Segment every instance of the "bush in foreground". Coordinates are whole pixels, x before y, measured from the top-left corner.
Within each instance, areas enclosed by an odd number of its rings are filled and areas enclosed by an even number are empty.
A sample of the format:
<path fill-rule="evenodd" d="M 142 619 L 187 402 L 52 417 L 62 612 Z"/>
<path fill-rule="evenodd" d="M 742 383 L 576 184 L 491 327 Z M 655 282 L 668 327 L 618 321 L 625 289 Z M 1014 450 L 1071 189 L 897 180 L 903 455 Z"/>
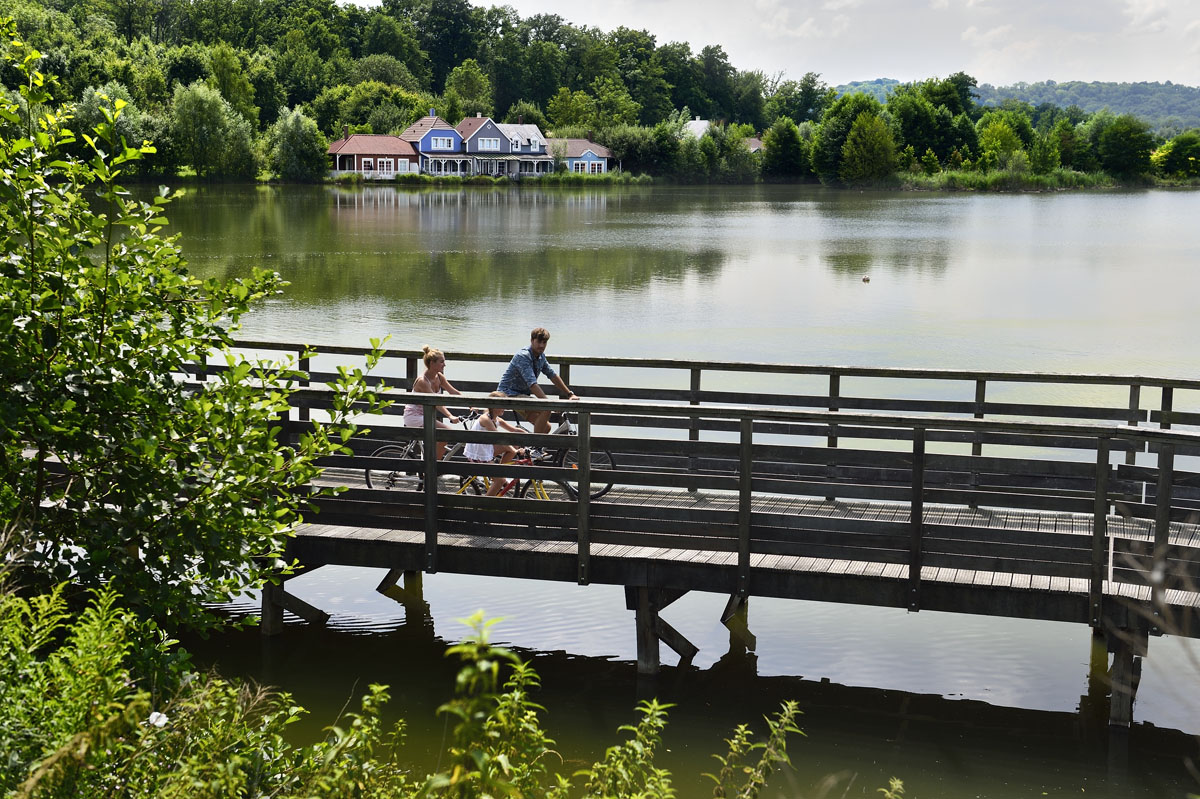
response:
<path fill-rule="evenodd" d="M 669 707 L 651 699 L 638 705 L 638 722 L 619 728 L 626 736 L 589 767 L 566 776 L 531 695 L 539 686 L 537 674 L 513 653 L 488 644 L 489 623 L 478 614 L 468 621 L 474 633 L 446 653 L 461 659 L 456 696 L 440 708 L 451 728 L 442 771 L 419 777 L 403 764 L 403 722 L 386 728 L 379 715 L 388 698 L 387 686 L 371 685 L 358 710 L 339 719 L 318 743 L 296 745 L 285 733 L 305 712 L 284 693 L 187 671 L 179 651 L 120 606 L 114 593 L 102 590 L 80 614 L 72 614 L 60 590 L 28 599 L 0 592 L 0 737 L 6 742 L 7 758 L 0 762 L 0 794 L 21 799 L 82 799 L 186 797 L 350 797 L 372 799 L 437 796 L 666 799 L 674 795 L 669 772 L 654 765 Z M 755 743 L 746 725 L 735 729 L 714 780 L 714 796 L 756 797 L 774 771 L 789 762 L 785 744 L 800 711 L 788 701 L 768 723 L 768 738 Z"/>

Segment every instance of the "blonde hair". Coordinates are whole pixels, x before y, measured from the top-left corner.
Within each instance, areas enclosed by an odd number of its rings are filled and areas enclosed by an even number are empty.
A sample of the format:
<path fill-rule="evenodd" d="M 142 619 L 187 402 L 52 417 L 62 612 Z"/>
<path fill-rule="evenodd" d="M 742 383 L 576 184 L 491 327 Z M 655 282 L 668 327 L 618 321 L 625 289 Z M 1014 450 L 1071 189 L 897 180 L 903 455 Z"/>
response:
<path fill-rule="evenodd" d="M 504 398 L 506 399 L 510 396 L 502 392 L 497 390 L 489 393 L 488 397 L 495 398 Z M 489 414 L 493 411 L 497 410 L 501 411 L 502 416 L 505 409 L 503 407 L 495 406 L 487 408 Z"/>
<path fill-rule="evenodd" d="M 444 359 L 444 355 L 442 351 L 436 348 L 427 345 L 423 347 L 423 363 L 427 368 L 431 363 L 431 362 L 439 358 Z"/>

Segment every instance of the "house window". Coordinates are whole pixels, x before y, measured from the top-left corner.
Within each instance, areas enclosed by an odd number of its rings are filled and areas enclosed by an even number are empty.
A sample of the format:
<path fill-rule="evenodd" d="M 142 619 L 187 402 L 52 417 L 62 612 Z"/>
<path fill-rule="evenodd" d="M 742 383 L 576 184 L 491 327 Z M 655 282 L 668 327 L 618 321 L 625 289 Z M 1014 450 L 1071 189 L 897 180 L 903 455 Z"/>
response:
<path fill-rule="evenodd" d="M 394 159 L 388 158 L 380 158 L 378 162 L 378 170 L 386 175 L 392 174 L 395 170 L 395 164 Z"/>
<path fill-rule="evenodd" d="M 514 150 L 520 150 L 520 137 L 511 137 L 510 142 L 511 148 Z"/>
<path fill-rule="evenodd" d="M 590 172 L 594 174 L 604 173 L 604 162 L 598 161 L 590 162 Z"/>
<path fill-rule="evenodd" d="M 362 158 L 362 171 L 370 171 L 374 169 L 374 158 Z"/>
<path fill-rule="evenodd" d="M 573 163 L 573 172 L 582 174 L 587 172 L 587 163 L 583 161 L 577 161 Z"/>
<path fill-rule="evenodd" d="M 436 150 L 449 150 L 453 149 L 453 138 L 449 137 L 431 137 L 430 142 L 431 149 Z"/>
<path fill-rule="evenodd" d="M 500 138 L 480 138 L 478 141 L 480 151 L 493 151 L 498 152 L 500 149 Z"/>

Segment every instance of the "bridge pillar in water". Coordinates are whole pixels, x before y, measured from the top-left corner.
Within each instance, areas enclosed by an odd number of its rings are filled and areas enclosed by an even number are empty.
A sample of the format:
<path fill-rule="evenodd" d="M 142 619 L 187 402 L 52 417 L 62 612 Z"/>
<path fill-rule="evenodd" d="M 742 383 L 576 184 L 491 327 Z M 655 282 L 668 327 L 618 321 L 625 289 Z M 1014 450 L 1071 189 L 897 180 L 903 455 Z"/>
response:
<path fill-rule="evenodd" d="M 1132 711 L 1141 672 L 1141 658 L 1146 655 L 1148 646 L 1148 636 L 1146 630 L 1115 629 L 1108 632 L 1108 648 L 1113 654 L 1113 659 L 1110 678 L 1111 686 L 1110 711 L 1109 721 L 1110 727 L 1128 728 L 1132 721 Z"/>
<path fill-rule="evenodd" d="M 658 615 L 661 610 L 684 595 L 687 591 L 643 586 L 626 586 L 627 609 L 635 610 L 635 617 L 638 673 L 642 675 L 657 675 L 661 666 L 659 642 L 664 642 L 680 656 L 679 666 L 688 665 L 698 652 L 698 648 Z"/>

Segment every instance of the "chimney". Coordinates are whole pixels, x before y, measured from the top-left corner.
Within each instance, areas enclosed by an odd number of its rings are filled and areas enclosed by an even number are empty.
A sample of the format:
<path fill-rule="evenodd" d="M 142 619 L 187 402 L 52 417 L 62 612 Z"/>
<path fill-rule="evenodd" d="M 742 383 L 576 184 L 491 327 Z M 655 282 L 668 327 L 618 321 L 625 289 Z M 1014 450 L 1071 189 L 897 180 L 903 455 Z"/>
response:
<path fill-rule="evenodd" d="M 436 116 L 436 111 L 432 106 L 429 110 L 429 116 Z"/>
<path fill-rule="evenodd" d="M 696 115 L 695 117 L 695 121 L 701 121 L 701 117 L 700 115 Z"/>
<path fill-rule="evenodd" d="M 587 132 L 587 140 L 590 142 L 594 140 L 594 135 L 593 131 L 589 129 Z"/>
<path fill-rule="evenodd" d="M 524 124 L 523 118 L 523 114 L 520 114 L 518 118 L 518 124 Z"/>
<path fill-rule="evenodd" d="M 347 124 L 343 126 L 343 139 L 348 139 L 349 137 L 348 128 L 348 124 Z"/>
<path fill-rule="evenodd" d="M 478 111 L 476 117 L 478 118 L 482 118 L 482 113 Z"/>

